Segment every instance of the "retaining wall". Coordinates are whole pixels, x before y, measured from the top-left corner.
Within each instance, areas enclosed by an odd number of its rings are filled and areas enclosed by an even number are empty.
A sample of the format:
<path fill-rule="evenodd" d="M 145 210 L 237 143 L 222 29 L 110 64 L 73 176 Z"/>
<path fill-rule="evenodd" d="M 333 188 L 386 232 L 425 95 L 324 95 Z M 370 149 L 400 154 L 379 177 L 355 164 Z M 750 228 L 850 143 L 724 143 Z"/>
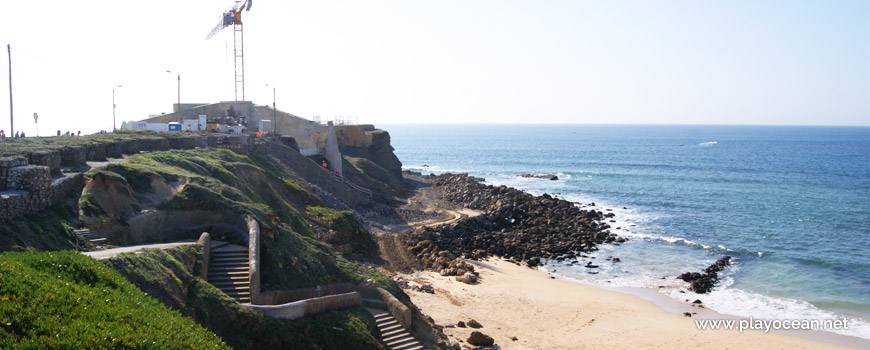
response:
<path fill-rule="evenodd" d="M 315 299 L 331 295 L 338 295 L 357 292 L 362 298 L 382 301 L 382 303 L 366 303 L 367 306 L 386 310 L 405 328 L 409 330 L 411 329 L 413 315 L 411 310 L 385 289 L 345 283 L 318 286 L 318 287 L 292 290 L 272 291 L 267 291 L 259 293 L 259 304 L 270 305 L 278 305 L 291 304 L 301 301 Z"/>
<path fill-rule="evenodd" d="M 342 294 L 319 297 L 278 305 L 244 305 L 263 313 L 267 316 L 275 318 L 292 320 L 321 313 L 327 311 L 362 305 L 362 299 L 360 294 L 356 292 L 352 292 Z"/>
<path fill-rule="evenodd" d="M 187 135 L 183 136 L 167 135 L 167 137 L 135 139 L 67 146 L 58 149 L 33 151 L 23 156 L 7 157 L 0 158 L 0 191 L 4 191 L 0 196 L 0 221 L 40 211 L 60 201 L 72 190 L 81 191 L 85 182 L 82 174 L 60 177 L 63 167 L 85 167 L 88 161 L 106 161 L 107 157 L 116 158 L 143 152 L 212 147 L 217 144 L 217 135 Z M 252 143 L 247 135 L 227 136 L 223 140 L 239 138 L 238 143 L 245 145 Z"/>

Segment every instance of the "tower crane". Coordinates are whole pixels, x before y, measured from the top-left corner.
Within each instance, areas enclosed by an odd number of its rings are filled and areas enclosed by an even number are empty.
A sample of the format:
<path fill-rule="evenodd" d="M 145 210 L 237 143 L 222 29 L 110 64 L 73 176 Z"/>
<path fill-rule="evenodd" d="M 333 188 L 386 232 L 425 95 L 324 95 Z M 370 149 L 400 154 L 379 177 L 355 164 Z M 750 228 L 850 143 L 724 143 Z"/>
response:
<path fill-rule="evenodd" d="M 233 26 L 234 32 L 234 67 L 235 97 L 235 101 L 244 101 L 245 90 L 244 67 L 244 41 L 242 17 L 242 11 L 250 11 L 252 0 L 245 0 L 243 1 L 237 0 L 232 8 L 222 14 L 221 19 L 205 38 L 207 40 L 215 35 L 224 28 L 229 26 Z"/>

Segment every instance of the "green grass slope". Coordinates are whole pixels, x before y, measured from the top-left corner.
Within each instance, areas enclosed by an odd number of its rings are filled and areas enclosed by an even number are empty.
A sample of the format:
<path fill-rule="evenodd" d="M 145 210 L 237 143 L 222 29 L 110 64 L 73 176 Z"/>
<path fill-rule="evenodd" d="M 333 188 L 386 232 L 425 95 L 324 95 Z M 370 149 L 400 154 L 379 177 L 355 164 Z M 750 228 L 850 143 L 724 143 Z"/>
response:
<path fill-rule="evenodd" d="M 72 251 L 54 252 L 32 252 L 7 252 L 0 255 L 0 345 L 26 348 L 137 348 L 220 349 L 228 347 L 221 339 L 193 321 L 170 309 L 142 292 L 116 272 L 100 262 Z"/>

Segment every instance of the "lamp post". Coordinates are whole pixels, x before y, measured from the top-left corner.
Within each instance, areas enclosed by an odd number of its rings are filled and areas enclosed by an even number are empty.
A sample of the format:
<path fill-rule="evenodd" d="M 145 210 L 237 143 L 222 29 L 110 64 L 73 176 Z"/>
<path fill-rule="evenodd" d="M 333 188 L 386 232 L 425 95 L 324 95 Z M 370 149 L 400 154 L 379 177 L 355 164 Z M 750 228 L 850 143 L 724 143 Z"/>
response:
<path fill-rule="evenodd" d="M 273 89 L 273 133 L 276 137 L 277 135 L 277 119 L 276 98 L 276 87 L 272 85 Z M 267 84 L 266 84 L 267 87 L 271 85 Z"/>
<path fill-rule="evenodd" d="M 178 75 L 178 94 L 177 105 L 178 110 L 176 111 L 176 115 L 180 123 L 181 119 L 180 113 L 182 109 L 180 101 L 180 72 Z M 166 70 L 166 72 L 172 74 L 173 72 L 169 70 Z"/>
<path fill-rule="evenodd" d="M 9 98 L 10 104 L 10 136 L 14 134 L 14 115 L 13 110 L 12 77 L 11 53 L 11 44 L 7 44 L 7 48 L 9 59 L 8 58 L 9 68 L 9 88 L 10 100 Z"/>
<path fill-rule="evenodd" d="M 116 113 L 115 94 L 115 88 L 113 88 L 112 91 L 113 111 L 113 132 L 117 130 L 116 125 Z M 123 87 L 122 86 L 122 85 L 118 85 L 117 88 Z"/>

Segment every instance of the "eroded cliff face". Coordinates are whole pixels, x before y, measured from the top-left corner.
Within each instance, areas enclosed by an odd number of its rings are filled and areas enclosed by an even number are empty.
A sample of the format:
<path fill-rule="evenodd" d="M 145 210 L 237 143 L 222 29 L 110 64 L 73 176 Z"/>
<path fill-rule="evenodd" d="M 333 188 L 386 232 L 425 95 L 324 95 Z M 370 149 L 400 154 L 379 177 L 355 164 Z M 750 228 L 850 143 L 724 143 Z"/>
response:
<path fill-rule="evenodd" d="M 409 189 L 402 176 L 402 164 L 393 152 L 394 150 L 390 143 L 390 136 L 387 131 L 376 129 L 360 132 L 362 125 L 357 128 L 342 127 L 339 131 L 340 150 L 343 156 L 343 174 L 352 181 L 389 197 L 404 196 Z"/>

